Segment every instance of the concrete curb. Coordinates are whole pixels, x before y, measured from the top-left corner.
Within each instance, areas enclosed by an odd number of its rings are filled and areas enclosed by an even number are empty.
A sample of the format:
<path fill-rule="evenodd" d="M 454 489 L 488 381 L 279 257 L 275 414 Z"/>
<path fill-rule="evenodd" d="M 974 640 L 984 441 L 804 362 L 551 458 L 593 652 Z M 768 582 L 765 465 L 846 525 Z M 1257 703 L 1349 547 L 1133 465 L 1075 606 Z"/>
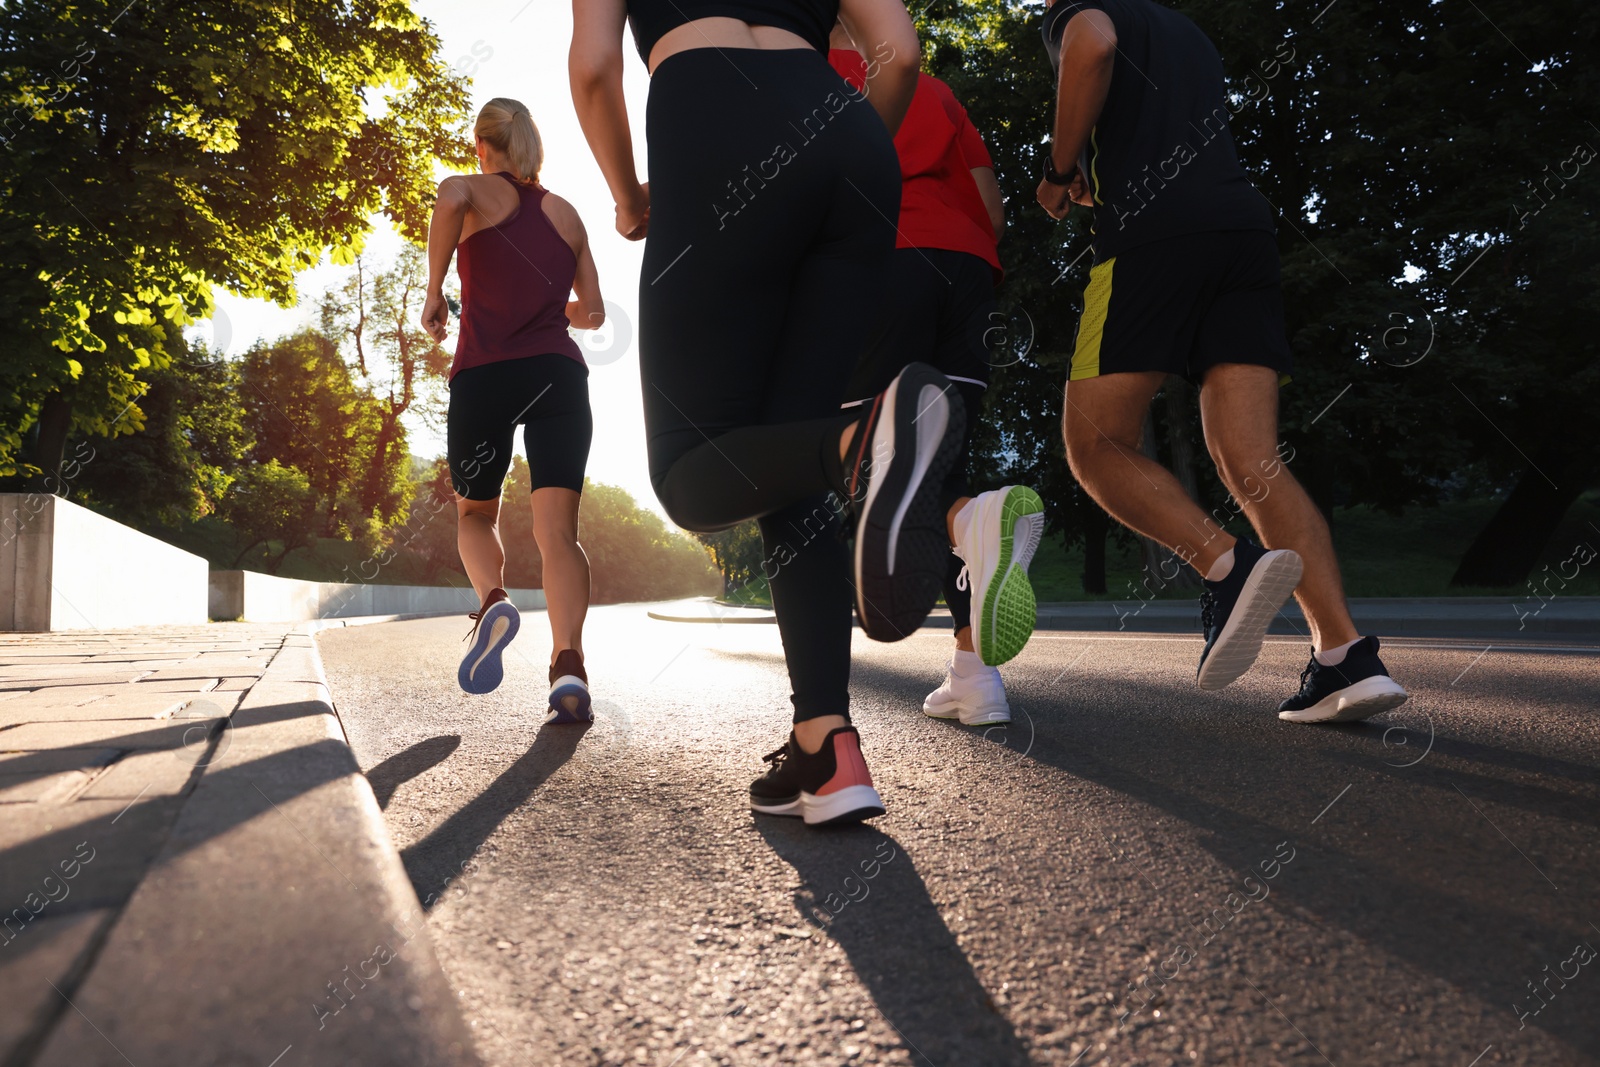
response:
<path fill-rule="evenodd" d="M 335 711 L 308 626 L 294 629 L 202 758 L 203 770 L 164 846 L 110 931 L 87 976 L 35 1063 L 42 1067 L 158 1063 L 313 1065 L 464 1065 L 478 1062 L 448 982 L 434 955 L 424 915 Z"/>

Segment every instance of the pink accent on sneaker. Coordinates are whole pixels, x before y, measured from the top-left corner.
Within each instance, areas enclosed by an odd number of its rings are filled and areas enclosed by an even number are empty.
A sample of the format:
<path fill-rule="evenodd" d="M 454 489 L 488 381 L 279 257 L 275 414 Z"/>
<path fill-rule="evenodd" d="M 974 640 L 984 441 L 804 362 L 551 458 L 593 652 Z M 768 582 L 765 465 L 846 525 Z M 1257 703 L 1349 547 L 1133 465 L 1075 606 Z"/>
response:
<path fill-rule="evenodd" d="M 824 796 L 854 786 L 872 786 L 873 782 L 859 746 L 859 736 L 853 731 L 839 730 L 832 735 L 836 765 L 836 771 L 826 784 L 819 789 L 815 795 Z"/>

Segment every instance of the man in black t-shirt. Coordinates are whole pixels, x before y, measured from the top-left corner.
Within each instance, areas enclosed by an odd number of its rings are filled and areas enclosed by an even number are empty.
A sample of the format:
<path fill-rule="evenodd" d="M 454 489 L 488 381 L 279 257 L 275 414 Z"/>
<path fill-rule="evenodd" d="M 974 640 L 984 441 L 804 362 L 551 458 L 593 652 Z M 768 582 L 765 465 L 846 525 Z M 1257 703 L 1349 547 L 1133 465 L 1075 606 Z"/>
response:
<path fill-rule="evenodd" d="M 1202 618 L 1206 640 L 1196 678 L 1202 689 L 1220 689 L 1248 671 L 1258 656 L 1268 627 L 1290 595 L 1296 595 L 1312 628 L 1313 654 L 1299 693 L 1280 704 L 1280 718 L 1300 722 L 1355 721 L 1394 708 L 1408 698 L 1379 660 L 1377 638 L 1360 636 L 1350 618 L 1327 524 L 1288 469 L 1277 435 L 1277 389 L 1289 366 L 1273 213 L 1240 166 L 1232 139 L 1221 59 L 1211 41 L 1188 18 L 1148 0 L 1052 0 L 1042 31 L 1058 76 L 1057 115 L 1037 199 L 1054 218 L 1063 218 L 1074 203 L 1094 208 L 1093 259 L 1065 396 L 1063 430 L 1072 473 L 1103 508 L 1125 525 L 1169 547 L 1203 577 Z M 1205 440 L 1224 483 L 1268 550 L 1224 532 L 1229 511 L 1203 512 L 1171 473 L 1140 451 L 1149 404 L 1169 373 L 1198 384 Z"/>

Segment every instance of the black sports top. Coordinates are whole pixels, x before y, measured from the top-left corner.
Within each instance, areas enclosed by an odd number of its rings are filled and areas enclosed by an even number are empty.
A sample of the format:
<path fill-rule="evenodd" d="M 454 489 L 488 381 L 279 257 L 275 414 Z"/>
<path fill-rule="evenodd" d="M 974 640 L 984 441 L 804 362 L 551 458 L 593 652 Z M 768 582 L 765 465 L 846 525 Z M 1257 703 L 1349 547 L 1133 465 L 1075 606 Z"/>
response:
<path fill-rule="evenodd" d="M 1085 9 L 1099 9 L 1115 27 L 1117 49 L 1107 98 L 1079 161 L 1096 205 L 1092 240 L 1097 263 L 1137 245 L 1192 233 L 1226 230 L 1275 230 L 1274 213 L 1239 163 L 1228 120 L 1251 102 L 1238 92 L 1230 93 L 1217 49 L 1192 20 L 1152 0 L 1058 0 L 1046 15 L 1043 35 L 1057 69 L 1066 22 Z"/>
<path fill-rule="evenodd" d="M 829 38 L 838 15 L 838 0 L 734 0 L 730 2 L 704 2 L 700 0 L 626 0 L 629 20 L 639 53 L 648 64 L 651 51 L 662 36 L 679 26 L 697 19 L 711 17 L 726 17 L 738 19 L 752 25 L 770 26 L 796 33 L 822 54 L 827 52 Z"/>

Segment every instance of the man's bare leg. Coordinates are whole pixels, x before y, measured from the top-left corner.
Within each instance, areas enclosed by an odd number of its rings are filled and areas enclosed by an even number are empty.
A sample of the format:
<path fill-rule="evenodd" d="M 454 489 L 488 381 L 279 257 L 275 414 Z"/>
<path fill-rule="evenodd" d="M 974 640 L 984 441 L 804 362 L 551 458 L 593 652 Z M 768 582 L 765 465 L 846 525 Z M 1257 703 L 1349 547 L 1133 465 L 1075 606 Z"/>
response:
<path fill-rule="evenodd" d="M 1188 562 L 1204 577 L 1218 558 L 1233 548 L 1234 539 L 1191 499 L 1171 472 L 1139 451 L 1150 402 L 1167 375 L 1159 372 L 1116 373 L 1067 383 L 1062 425 L 1069 463 L 1076 479 L 1106 512 L 1126 526 L 1166 546 Z"/>
<path fill-rule="evenodd" d="M 1260 365 L 1220 364 L 1209 369 L 1199 395 L 1206 444 L 1222 478 L 1266 548 L 1293 550 L 1300 556 L 1305 570 L 1295 594 L 1308 620 L 1315 649 L 1319 652 L 1345 644 L 1360 637 L 1349 615 L 1329 529 L 1320 511 L 1280 459 L 1278 432 L 1278 371 Z"/>

